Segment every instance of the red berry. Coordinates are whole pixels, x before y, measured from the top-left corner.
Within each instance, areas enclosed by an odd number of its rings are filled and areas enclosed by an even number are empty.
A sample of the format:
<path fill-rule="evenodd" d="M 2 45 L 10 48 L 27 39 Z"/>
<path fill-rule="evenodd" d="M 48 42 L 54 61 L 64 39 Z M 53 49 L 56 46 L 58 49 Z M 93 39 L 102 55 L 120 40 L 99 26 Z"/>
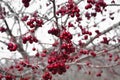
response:
<path fill-rule="evenodd" d="M 93 7 L 92 6 L 91 4 L 87 4 L 85 7 L 85 9 L 89 9 Z"/>
<path fill-rule="evenodd" d="M 24 5 L 26 8 L 29 7 L 29 3 L 25 3 Z"/>
<path fill-rule="evenodd" d="M 85 35 L 84 38 L 86 41 L 88 39 L 88 35 Z"/>

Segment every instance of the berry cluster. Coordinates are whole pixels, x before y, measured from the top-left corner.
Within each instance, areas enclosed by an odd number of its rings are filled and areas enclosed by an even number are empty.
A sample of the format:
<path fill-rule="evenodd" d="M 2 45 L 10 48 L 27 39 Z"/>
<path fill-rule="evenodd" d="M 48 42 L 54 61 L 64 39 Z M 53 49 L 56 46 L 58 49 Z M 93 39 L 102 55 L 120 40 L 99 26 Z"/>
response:
<path fill-rule="evenodd" d="M 70 21 L 68 24 L 68 27 L 74 27 L 74 26 Z"/>
<path fill-rule="evenodd" d="M 16 65 L 15 64 L 15 68 L 19 71 L 23 71 L 24 68 L 22 67 L 24 66 Z M 14 66 L 13 65 L 13 67 L 14 67 Z"/>
<path fill-rule="evenodd" d="M 87 5 L 85 7 L 86 10 L 90 9 L 94 6 L 95 6 L 94 9 L 91 9 L 95 11 L 92 13 L 86 12 L 85 15 L 86 18 L 89 19 L 92 17 L 90 16 L 96 17 L 97 12 L 102 12 L 102 10 L 108 5 L 103 1 L 105 0 L 96 0 L 98 1 L 94 0 L 87 0 Z"/>
<path fill-rule="evenodd" d="M 72 38 L 73 37 L 71 33 L 67 31 L 63 31 L 60 35 L 60 39 L 63 40 L 68 41 L 66 42 L 70 42 L 70 41 Z"/>
<path fill-rule="evenodd" d="M 57 52 L 53 51 L 52 53 L 51 51 L 50 57 L 48 59 L 48 64 L 47 69 L 53 74 L 58 74 L 56 73 L 60 74 L 64 74 L 62 73 L 66 72 L 67 66 L 65 63 L 69 58 L 70 57 L 66 54 L 61 54 L 63 53 L 58 54 Z"/>
<path fill-rule="evenodd" d="M 2 33 L 6 31 L 6 28 L 2 27 L 0 27 L 0 32 Z"/>
<path fill-rule="evenodd" d="M 109 41 L 107 37 L 103 37 L 103 41 L 101 41 L 101 43 L 108 44 L 109 44 L 110 39 Z"/>
<path fill-rule="evenodd" d="M 92 3 L 91 5 L 90 3 L 86 5 L 85 8 L 86 9 L 88 9 L 92 8 Z"/>
<path fill-rule="evenodd" d="M 71 14 L 68 14 L 72 17 L 74 17 L 76 14 L 76 17 L 79 17 L 80 16 L 79 12 L 80 12 L 79 8 L 77 7 L 73 1 L 74 0 L 69 0 L 67 6 L 69 12 L 67 12 Z"/>
<path fill-rule="evenodd" d="M 43 79 L 44 80 L 52 80 L 52 77 L 50 73 L 49 72 L 45 72 L 42 77 Z"/>
<path fill-rule="evenodd" d="M 22 4 L 23 3 L 25 7 L 29 7 L 29 2 L 32 0 L 22 0 Z"/>
<path fill-rule="evenodd" d="M 13 80 L 15 78 L 9 75 L 6 75 L 5 78 L 7 80 Z"/>
<path fill-rule="evenodd" d="M 98 0 L 95 5 L 96 5 L 96 8 L 101 8 L 102 6 L 103 10 L 107 5 L 104 1 L 105 0 Z"/>
<path fill-rule="evenodd" d="M 4 80 L 3 79 L 7 80 L 11 80 L 15 79 L 15 77 L 7 74 L 8 75 L 2 75 L 0 72 L 0 80 Z"/>
<path fill-rule="evenodd" d="M 28 40 L 30 42 L 28 43 L 33 43 L 33 42 L 37 43 L 38 41 L 36 37 L 30 35 L 26 37 L 23 37 L 22 40 L 25 45 L 26 44 Z"/>
<path fill-rule="evenodd" d="M 8 49 L 11 51 L 16 51 L 17 49 L 17 44 L 11 42 L 9 43 L 8 44 Z"/>
<path fill-rule="evenodd" d="M 21 61 L 21 63 L 20 61 L 18 65 L 21 65 L 19 66 L 18 67 L 18 71 L 20 67 L 21 70 L 20 66 L 30 68 L 34 70 L 34 69 L 38 69 L 38 66 L 33 65 L 31 64 L 27 61 Z"/>
<path fill-rule="evenodd" d="M 14 75 L 11 75 L 11 72 L 15 73 L 13 72 L 17 71 L 18 75 L 19 74 L 25 70 L 28 69 L 28 68 L 33 70 L 34 71 L 38 69 L 38 65 L 29 64 L 31 63 L 27 60 L 23 60 L 21 61 L 16 61 L 16 63 L 9 66 L 10 67 L 5 68 L 5 70 L 9 70 L 9 72 L 5 74 L 1 73 L 0 74 L 0 80 L 4 80 L 2 79 L 9 80 L 16 80 L 16 78 L 19 78 L 19 80 L 30 80 L 31 77 L 29 76 L 24 76 L 22 77 Z"/>
<path fill-rule="evenodd" d="M 70 53 L 75 52 L 75 48 L 73 47 L 72 43 L 64 43 L 61 45 L 61 49 L 62 49 L 69 54 Z"/>
<path fill-rule="evenodd" d="M 52 74 L 57 74 L 55 73 L 62 74 L 65 72 L 66 72 L 66 68 L 65 63 L 61 62 L 56 62 L 58 63 L 49 64 L 47 67 L 50 72 L 52 72 Z"/>
<path fill-rule="evenodd" d="M 93 13 L 86 12 L 85 15 L 85 17 L 89 20 L 92 16 L 95 17 L 96 17 L 97 13 L 95 12 L 91 12 Z"/>
<path fill-rule="evenodd" d="M 95 0 L 87 0 L 87 3 L 95 4 Z"/>
<path fill-rule="evenodd" d="M 66 6 L 62 6 L 60 10 L 58 10 L 56 14 L 58 15 L 61 14 L 62 16 L 66 14 L 70 15 L 72 17 L 76 16 L 77 17 L 77 21 L 81 20 L 80 17 L 80 13 L 79 15 L 80 10 L 75 4 L 73 0 L 68 0 L 68 4 Z"/>
<path fill-rule="evenodd" d="M 89 12 L 86 12 L 85 15 L 85 17 L 89 20 L 91 17 Z"/>
<path fill-rule="evenodd" d="M 30 17 L 28 16 L 23 16 L 21 19 L 21 21 L 28 21 L 26 20 Z"/>
<path fill-rule="evenodd" d="M 97 54 L 93 51 L 91 51 L 89 52 L 91 56 L 96 57 Z"/>
<path fill-rule="evenodd" d="M 42 52 L 42 53 L 37 52 L 35 55 L 35 57 L 39 57 L 37 58 L 42 57 L 46 57 L 47 56 L 46 52 Z"/>
<path fill-rule="evenodd" d="M 80 49 L 79 53 L 84 55 L 88 55 L 89 53 L 89 51 L 85 49 Z"/>
<path fill-rule="evenodd" d="M 27 23 L 28 26 L 30 26 L 30 28 L 38 27 L 42 27 L 43 23 L 43 20 L 41 19 L 33 18 L 35 19 L 30 19 Z"/>
<path fill-rule="evenodd" d="M 48 33 L 54 35 L 58 37 L 60 32 L 60 29 L 55 28 L 51 28 L 53 29 L 48 30 Z"/>
<path fill-rule="evenodd" d="M 87 0 L 87 4 L 88 3 L 85 7 L 85 9 L 88 9 L 92 8 L 92 5 L 95 5 L 95 11 L 97 12 L 101 12 L 103 7 L 103 9 L 108 5 L 103 1 L 105 0 L 97 0 L 99 1 L 91 0 Z"/>
<path fill-rule="evenodd" d="M 89 31 L 85 28 L 83 28 L 80 24 L 79 27 L 81 30 L 83 35 L 87 34 L 91 36 L 92 34 L 93 33 Z"/>

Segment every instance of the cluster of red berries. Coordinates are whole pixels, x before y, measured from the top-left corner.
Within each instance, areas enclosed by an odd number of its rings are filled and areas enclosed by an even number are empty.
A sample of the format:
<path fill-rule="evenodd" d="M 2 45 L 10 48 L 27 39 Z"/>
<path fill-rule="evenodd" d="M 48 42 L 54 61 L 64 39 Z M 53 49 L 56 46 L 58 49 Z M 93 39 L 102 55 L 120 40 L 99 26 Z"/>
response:
<path fill-rule="evenodd" d="M 58 73 L 58 74 L 62 74 L 66 72 L 66 69 L 68 69 L 66 64 L 65 63 L 69 58 L 70 57 L 66 54 L 61 54 L 63 53 L 58 54 L 56 51 L 52 51 L 54 52 L 51 52 L 49 58 L 48 57 L 48 62 L 47 69 L 54 75 Z"/>
<path fill-rule="evenodd" d="M 74 26 L 70 21 L 68 24 L 68 27 L 74 27 Z"/>
<path fill-rule="evenodd" d="M 96 57 L 97 54 L 93 51 L 84 49 L 81 49 L 79 52 L 80 55 L 90 55 L 94 57 Z"/>
<path fill-rule="evenodd" d="M 77 21 L 81 20 L 79 12 L 80 12 L 80 10 L 75 4 L 73 0 L 68 0 L 68 4 L 65 6 L 63 6 L 59 9 L 61 10 L 58 10 L 56 14 L 58 15 L 61 14 L 62 16 L 66 14 L 70 15 L 72 17 L 76 16 L 77 17 Z"/>
<path fill-rule="evenodd" d="M 97 13 L 95 12 L 91 12 L 93 13 L 86 12 L 85 15 L 85 17 L 89 20 L 92 16 L 95 17 L 96 17 Z"/>
<path fill-rule="evenodd" d="M 12 76 L 7 74 L 8 75 L 2 75 L 0 72 L 0 80 L 4 80 L 2 79 L 8 80 L 12 80 L 16 78 Z"/>
<path fill-rule="evenodd" d="M 25 7 L 29 7 L 29 2 L 32 0 L 22 0 L 22 4 L 23 3 Z"/>
<path fill-rule="evenodd" d="M 8 49 L 11 51 L 16 51 L 17 49 L 17 44 L 11 42 L 6 45 L 8 45 Z"/>
<path fill-rule="evenodd" d="M 79 8 L 77 7 L 73 1 L 74 0 L 68 0 L 67 8 L 68 12 L 67 13 L 72 17 L 74 17 L 76 14 L 76 17 L 79 17 L 80 16 L 79 12 L 80 12 Z"/>
<path fill-rule="evenodd" d="M 102 7 L 103 9 L 108 5 L 103 1 L 105 0 L 98 0 L 96 4 L 95 3 L 96 7 L 97 8 L 98 8 Z"/>
<path fill-rule="evenodd" d="M 70 41 L 72 38 L 73 37 L 71 33 L 65 30 L 66 31 L 63 31 L 60 35 L 60 39 L 62 40 L 66 40 L 64 41 L 70 42 Z"/>
<path fill-rule="evenodd" d="M 22 40 L 25 45 L 27 42 L 28 41 L 30 42 L 28 43 L 33 43 L 33 42 L 37 43 L 38 41 L 39 40 L 35 37 L 30 35 L 26 37 L 23 37 Z"/>
<path fill-rule="evenodd" d="M 24 67 L 23 69 L 23 66 L 17 65 L 9 67 L 11 68 L 11 69 L 15 67 L 18 71 L 23 71 Z"/>
<path fill-rule="evenodd" d="M 29 17 L 30 16 L 24 16 L 20 19 L 23 21 L 27 21 Z"/>
<path fill-rule="evenodd" d="M 93 0 L 87 0 L 87 4 L 88 3 L 85 7 L 85 9 L 91 9 L 93 5 L 94 6 L 95 6 L 94 10 L 96 11 L 92 13 L 87 12 L 86 11 L 85 16 L 88 20 L 92 17 L 90 16 L 96 17 L 97 13 L 95 12 L 102 12 L 102 10 L 108 5 L 103 1 L 105 0 L 97 0 L 99 1 Z"/>
<path fill-rule="evenodd" d="M 91 56 L 96 57 L 97 54 L 93 51 L 91 51 L 89 52 Z"/>
<path fill-rule="evenodd" d="M 65 54 L 67 53 L 65 52 L 60 51 L 62 52 L 58 54 L 56 51 L 52 51 L 50 54 L 50 57 L 48 59 L 48 63 L 51 64 L 55 62 L 67 62 L 65 61 L 69 58 L 69 54 Z"/>
<path fill-rule="evenodd" d="M 102 39 L 101 43 L 108 44 L 109 44 L 110 39 L 109 41 L 107 37 L 103 37 L 103 41 Z"/>
<path fill-rule="evenodd" d="M 26 61 L 23 61 L 19 62 L 18 66 L 19 64 L 18 69 L 20 68 L 21 70 L 20 66 L 30 68 L 34 70 L 34 69 L 38 69 L 38 66 L 33 65 Z"/>
<path fill-rule="evenodd" d="M 60 32 L 60 29 L 55 28 L 51 28 L 53 29 L 48 30 L 48 33 L 54 35 L 58 37 Z"/>
<path fill-rule="evenodd" d="M 95 4 L 95 0 L 87 0 L 87 3 Z"/>
<path fill-rule="evenodd" d="M 35 64 L 28 62 L 30 61 L 26 59 L 21 61 L 16 62 L 16 64 L 14 65 L 12 65 L 8 68 L 11 69 L 14 73 L 14 70 L 17 70 L 19 72 L 20 70 L 20 73 L 27 69 L 28 68 L 34 70 L 34 71 L 38 69 L 39 66 L 37 65 L 33 65 Z M 23 80 L 25 79 L 26 80 L 30 80 L 26 78 L 28 77 L 24 78 Z M 22 78 L 23 78 L 23 77 L 22 76 Z"/>
<path fill-rule="evenodd" d="M 91 5 L 90 3 L 86 5 L 85 8 L 86 9 L 88 9 L 92 8 L 92 3 Z"/>
<path fill-rule="evenodd" d="M 88 55 L 89 53 L 89 51 L 85 49 L 80 49 L 79 53 L 84 55 Z"/>
<path fill-rule="evenodd" d="M 61 9 L 56 12 L 57 15 L 61 14 L 63 17 L 67 12 L 67 8 L 64 6 L 63 6 L 60 8 Z"/>
<path fill-rule="evenodd" d="M 88 34 L 88 35 L 92 35 L 92 32 L 88 31 L 85 27 L 84 29 L 80 24 L 79 27 L 81 30 L 83 35 Z"/>
<path fill-rule="evenodd" d="M 86 11 L 85 16 L 89 21 L 90 17 L 91 17 L 89 12 L 87 12 Z"/>
<path fill-rule="evenodd" d="M 104 1 L 105 0 L 97 0 L 99 1 L 91 0 L 87 0 L 87 4 L 88 3 L 85 7 L 85 9 L 89 9 L 92 8 L 92 5 L 95 5 L 95 11 L 97 12 L 101 12 L 101 10 L 102 12 L 101 7 L 104 9 L 107 5 Z"/>
<path fill-rule="evenodd" d="M 23 61 L 16 62 L 16 64 L 14 65 L 12 65 L 7 68 L 4 68 L 11 71 L 12 72 L 16 71 L 17 69 L 18 73 L 19 73 L 20 73 L 26 69 L 26 68 L 30 68 L 35 71 L 37 68 L 38 70 L 38 65 L 29 64 L 31 63 L 27 60 L 23 60 Z M 23 77 L 20 77 L 12 75 L 9 73 L 7 74 L 6 72 L 5 76 L 3 73 L 0 73 L 0 80 L 4 80 L 2 79 L 9 80 L 16 80 L 17 77 L 21 79 L 19 80 L 30 80 L 30 77 L 25 77 L 27 76 Z M 19 72 L 19 71 L 20 71 L 21 72 Z"/>
<path fill-rule="evenodd" d="M 6 75 L 5 78 L 7 80 L 12 80 L 16 77 L 14 77 L 10 75 Z"/>
<path fill-rule="evenodd" d="M 45 72 L 42 77 L 43 79 L 44 80 L 52 80 L 52 77 L 50 73 L 49 72 Z"/>
<path fill-rule="evenodd" d="M 6 31 L 6 27 L 5 29 L 2 25 L 2 27 L 0 27 L 0 32 L 2 33 Z"/>
<path fill-rule="evenodd" d="M 112 53 L 108 53 L 110 54 L 107 56 L 109 56 L 108 60 L 110 61 L 114 60 L 115 62 L 119 60 L 120 58 L 120 56 L 118 55 L 113 55 Z M 119 64 L 119 63 L 118 62 L 118 64 Z"/>
<path fill-rule="evenodd" d="M 58 63 L 53 63 L 48 65 L 47 67 L 49 71 L 53 74 L 58 74 L 56 73 L 60 74 L 64 74 L 62 73 L 66 72 L 66 68 L 65 63 L 61 62 L 56 62 Z"/>
<path fill-rule="evenodd" d="M 30 19 L 27 23 L 28 26 L 30 26 L 30 28 L 41 27 L 42 27 L 43 23 L 43 20 L 41 19 L 33 18 L 35 19 Z"/>
<path fill-rule="evenodd" d="M 46 57 L 47 55 L 47 51 L 45 50 L 43 50 L 42 53 L 37 52 L 35 55 L 35 57 L 39 57 L 37 58 L 42 57 Z"/>
<path fill-rule="evenodd" d="M 64 43 L 61 45 L 61 49 L 62 49 L 69 54 L 76 51 L 75 50 L 75 49 L 73 45 L 71 44 L 73 43 Z"/>

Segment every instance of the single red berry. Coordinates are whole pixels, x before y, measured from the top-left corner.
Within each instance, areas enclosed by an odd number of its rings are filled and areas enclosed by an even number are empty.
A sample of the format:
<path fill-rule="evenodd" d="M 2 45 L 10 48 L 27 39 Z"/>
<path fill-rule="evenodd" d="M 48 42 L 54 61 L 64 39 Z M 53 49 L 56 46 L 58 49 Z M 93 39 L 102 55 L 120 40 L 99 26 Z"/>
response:
<path fill-rule="evenodd" d="M 29 7 L 29 3 L 25 3 L 24 5 L 26 8 Z"/>
<path fill-rule="evenodd" d="M 85 35 L 84 38 L 86 41 L 88 39 L 88 35 Z"/>
<path fill-rule="evenodd" d="M 35 51 L 36 49 L 37 48 L 33 47 L 32 50 Z"/>

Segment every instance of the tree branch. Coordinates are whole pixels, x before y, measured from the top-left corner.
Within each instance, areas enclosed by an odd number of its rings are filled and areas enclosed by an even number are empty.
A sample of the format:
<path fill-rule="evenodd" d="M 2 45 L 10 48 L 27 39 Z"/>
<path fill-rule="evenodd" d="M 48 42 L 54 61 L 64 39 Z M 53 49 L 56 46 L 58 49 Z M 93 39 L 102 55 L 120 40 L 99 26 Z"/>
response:
<path fill-rule="evenodd" d="M 107 6 L 120 6 L 120 4 L 107 4 Z"/>
<path fill-rule="evenodd" d="M 105 34 L 110 31 L 118 27 L 119 25 L 120 27 L 120 22 L 117 23 L 112 26 L 111 26 L 102 32 L 101 31 L 101 35 L 100 36 Z M 95 36 L 89 40 L 85 45 L 85 48 L 87 46 L 94 41 L 97 37 Z"/>
<path fill-rule="evenodd" d="M 52 1 L 53 5 L 53 13 L 56 20 L 56 22 L 55 22 L 58 29 L 59 29 L 58 23 L 58 19 L 56 15 L 56 7 L 55 0 Z"/>

